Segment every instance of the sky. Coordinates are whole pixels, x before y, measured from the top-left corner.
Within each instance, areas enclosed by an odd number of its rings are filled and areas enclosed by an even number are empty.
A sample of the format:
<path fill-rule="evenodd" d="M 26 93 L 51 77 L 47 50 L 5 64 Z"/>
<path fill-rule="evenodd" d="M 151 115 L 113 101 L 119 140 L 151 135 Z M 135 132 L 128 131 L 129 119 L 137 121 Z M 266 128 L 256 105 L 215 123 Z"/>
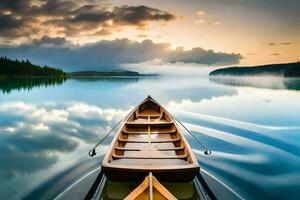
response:
<path fill-rule="evenodd" d="M 72 69 L 87 69 L 93 67 L 99 69 L 147 62 L 164 63 L 191 63 L 201 66 L 205 65 L 212 66 L 238 65 L 245 66 L 273 63 L 300 61 L 300 0 L 294 0 L 163 0 L 76 0 L 0 0 L 0 55 L 21 59 L 29 59 L 34 63 Z"/>

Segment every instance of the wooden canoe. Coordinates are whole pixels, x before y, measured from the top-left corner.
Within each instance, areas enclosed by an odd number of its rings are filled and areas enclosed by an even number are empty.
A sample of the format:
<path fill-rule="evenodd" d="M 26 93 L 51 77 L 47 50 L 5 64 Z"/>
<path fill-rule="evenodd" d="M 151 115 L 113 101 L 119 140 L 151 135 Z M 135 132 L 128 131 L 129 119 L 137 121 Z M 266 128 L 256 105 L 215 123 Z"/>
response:
<path fill-rule="evenodd" d="M 149 96 L 142 103 L 137 106 L 125 120 L 114 138 L 102 164 L 102 169 L 107 178 L 112 181 L 119 181 L 142 180 L 151 172 L 161 181 L 169 181 L 184 182 L 191 181 L 199 170 L 199 165 L 189 145 L 171 115 L 159 104 Z"/>

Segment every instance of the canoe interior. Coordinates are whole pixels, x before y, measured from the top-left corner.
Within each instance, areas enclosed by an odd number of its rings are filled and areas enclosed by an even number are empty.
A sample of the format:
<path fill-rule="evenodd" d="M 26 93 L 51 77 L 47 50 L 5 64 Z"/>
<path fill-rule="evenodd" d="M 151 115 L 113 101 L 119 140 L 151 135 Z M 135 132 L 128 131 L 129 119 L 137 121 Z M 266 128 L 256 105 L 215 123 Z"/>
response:
<path fill-rule="evenodd" d="M 126 180 L 134 178 L 144 178 L 149 172 L 153 172 L 158 179 L 167 179 L 174 180 L 179 179 L 188 181 L 194 177 L 195 173 L 199 171 L 199 166 L 188 144 L 182 135 L 176 124 L 166 110 L 165 110 L 151 98 L 146 98 L 138 107 L 126 120 L 115 137 L 109 150 L 103 162 L 102 167 L 106 176 L 112 180 Z"/>
<path fill-rule="evenodd" d="M 154 199 L 165 200 L 177 200 L 177 198 L 164 187 L 152 174 L 153 173 L 150 173 L 139 186 L 137 186 L 129 195 L 128 194 L 124 200 L 150 200 Z"/>
<path fill-rule="evenodd" d="M 139 186 L 140 182 L 113 182 L 108 180 L 105 185 L 99 199 L 108 200 L 121 200 L 126 198 L 135 188 Z M 183 200 L 194 200 L 205 199 L 199 197 L 200 194 L 196 191 L 195 185 L 193 181 L 189 182 L 180 183 L 168 182 L 162 182 L 162 185 L 173 195 L 178 199 Z M 149 190 L 146 190 L 145 193 L 148 194 Z M 153 199 L 157 199 L 159 198 L 155 198 Z"/>

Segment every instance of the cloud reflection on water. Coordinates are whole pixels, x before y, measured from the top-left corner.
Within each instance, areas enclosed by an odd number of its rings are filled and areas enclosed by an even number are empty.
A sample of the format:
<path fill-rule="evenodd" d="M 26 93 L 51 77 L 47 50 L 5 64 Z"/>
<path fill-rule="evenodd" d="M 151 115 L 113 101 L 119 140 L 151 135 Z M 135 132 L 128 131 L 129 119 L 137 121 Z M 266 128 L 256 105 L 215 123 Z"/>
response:
<path fill-rule="evenodd" d="M 6 180 L 7 185 L 15 185 L 19 176 L 25 176 L 47 170 L 62 164 L 62 158 L 67 154 L 73 154 L 77 148 L 81 148 L 82 144 L 89 144 L 93 143 L 109 130 L 112 124 L 118 119 L 125 115 L 128 110 L 114 109 L 103 109 L 95 105 L 90 105 L 80 102 L 72 102 L 65 104 L 58 105 L 54 103 L 46 105 L 38 105 L 26 103 L 21 101 L 15 102 L 0 103 L 0 158 L 1 162 L 0 169 L 0 180 Z M 1 198 L 8 198 L 11 194 L 2 193 Z M 38 182 L 44 180 L 43 176 L 39 178 Z M 31 181 L 35 182 L 34 177 Z"/>

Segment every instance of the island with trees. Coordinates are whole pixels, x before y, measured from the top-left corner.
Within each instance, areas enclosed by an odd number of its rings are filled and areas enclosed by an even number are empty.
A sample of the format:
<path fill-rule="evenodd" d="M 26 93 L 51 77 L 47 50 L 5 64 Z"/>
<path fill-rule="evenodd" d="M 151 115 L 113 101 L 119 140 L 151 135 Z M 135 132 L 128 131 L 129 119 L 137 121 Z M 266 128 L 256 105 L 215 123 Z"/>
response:
<path fill-rule="evenodd" d="M 278 76 L 290 78 L 300 78 L 300 62 L 295 62 L 293 63 L 273 64 L 257 66 L 247 67 L 233 67 L 223 68 L 212 71 L 209 75 L 212 76 Z"/>
<path fill-rule="evenodd" d="M 112 77 L 123 76 L 128 76 L 133 77 L 137 76 L 141 76 L 143 75 L 139 73 L 134 71 L 120 70 L 117 70 L 113 71 L 79 71 L 67 73 L 67 76 L 71 78 L 74 77 L 74 78 L 79 77 L 108 77 L 114 76 Z"/>

